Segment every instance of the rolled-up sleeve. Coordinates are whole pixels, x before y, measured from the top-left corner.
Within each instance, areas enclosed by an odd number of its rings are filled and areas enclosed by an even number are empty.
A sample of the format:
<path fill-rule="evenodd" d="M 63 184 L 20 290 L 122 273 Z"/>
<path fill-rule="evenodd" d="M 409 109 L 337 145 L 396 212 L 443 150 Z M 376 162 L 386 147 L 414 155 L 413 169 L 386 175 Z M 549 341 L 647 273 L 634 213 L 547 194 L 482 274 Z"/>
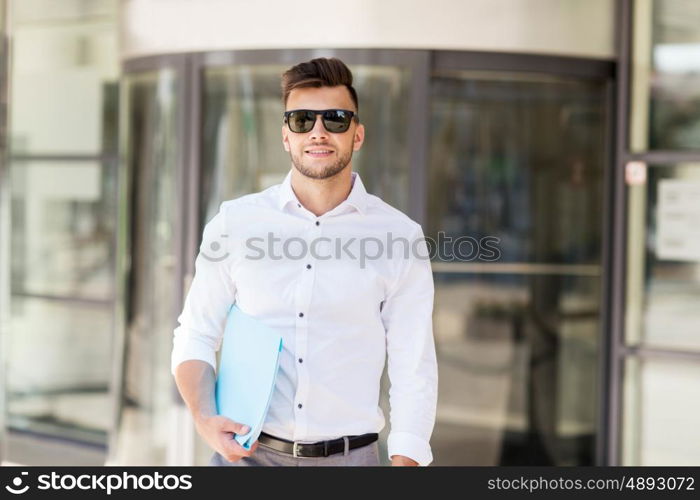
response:
<path fill-rule="evenodd" d="M 171 372 L 174 376 L 176 367 L 182 362 L 188 360 L 201 360 L 207 362 L 216 370 L 216 353 L 221 346 L 227 314 L 235 299 L 235 285 L 231 279 L 230 264 L 232 258 L 229 240 L 232 235 L 227 234 L 226 215 L 226 206 L 222 204 L 217 214 L 206 224 L 198 254 L 195 263 L 195 273 L 185 300 L 184 307 L 178 319 L 178 325 L 174 330 L 171 360 Z"/>
<path fill-rule="evenodd" d="M 381 312 L 386 334 L 388 361 L 390 416 L 390 432 L 388 438 L 388 454 L 406 456 L 425 466 L 432 462 L 433 458 L 429 441 L 433 430 L 436 414 L 438 374 L 432 323 L 434 287 L 428 251 L 421 227 L 417 226 L 410 242 L 417 241 L 403 266 L 399 277 L 387 296 Z"/>

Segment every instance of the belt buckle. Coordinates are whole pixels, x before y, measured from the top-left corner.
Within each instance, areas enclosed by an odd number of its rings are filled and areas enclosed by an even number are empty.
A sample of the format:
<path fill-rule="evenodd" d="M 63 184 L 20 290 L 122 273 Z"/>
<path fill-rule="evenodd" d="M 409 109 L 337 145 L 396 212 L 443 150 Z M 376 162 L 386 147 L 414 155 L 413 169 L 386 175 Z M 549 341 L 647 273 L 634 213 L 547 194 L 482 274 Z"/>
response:
<path fill-rule="evenodd" d="M 294 441 L 293 444 L 293 453 L 292 453 L 294 458 L 298 458 L 298 444 L 300 444 L 296 441 Z"/>

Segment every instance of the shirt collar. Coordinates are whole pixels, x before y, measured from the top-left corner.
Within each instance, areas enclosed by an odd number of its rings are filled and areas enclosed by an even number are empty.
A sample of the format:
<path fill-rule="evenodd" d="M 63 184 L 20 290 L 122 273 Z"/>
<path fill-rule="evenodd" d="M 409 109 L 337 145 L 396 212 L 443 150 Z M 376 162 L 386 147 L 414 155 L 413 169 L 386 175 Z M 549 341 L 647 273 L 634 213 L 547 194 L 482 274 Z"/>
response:
<path fill-rule="evenodd" d="M 352 186 L 351 191 L 346 199 L 342 202 L 352 206 L 363 215 L 365 214 L 369 195 L 366 190 L 359 174 L 353 171 L 352 174 Z M 291 170 L 290 170 L 281 185 L 279 190 L 278 207 L 282 209 L 290 202 L 300 203 L 299 202 L 291 186 Z"/>

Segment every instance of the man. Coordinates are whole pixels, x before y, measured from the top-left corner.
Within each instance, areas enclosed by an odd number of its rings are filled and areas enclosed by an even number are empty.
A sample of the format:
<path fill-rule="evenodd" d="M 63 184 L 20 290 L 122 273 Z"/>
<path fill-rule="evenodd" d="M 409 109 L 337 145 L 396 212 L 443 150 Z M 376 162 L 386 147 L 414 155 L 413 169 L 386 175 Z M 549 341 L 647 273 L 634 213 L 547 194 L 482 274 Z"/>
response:
<path fill-rule="evenodd" d="M 366 133 L 358 117 L 358 100 L 350 70 L 338 59 L 320 58 L 296 65 L 284 73 L 282 83 L 285 108 L 281 139 L 293 166 L 282 184 L 223 203 L 219 211 L 205 227 L 194 278 L 174 335 L 172 370 L 180 393 L 192 413 L 198 433 L 215 450 L 210 465 L 379 465 L 377 434 L 386 423 L 378 404 L 381 375 L 388 355 L 390 423 L 388 450 L 392 465 L 427 465 L 433 460 L 429 442 L 434 425 L 437 394 L 437 368 L 432 330 L 433 282 L 422 228 L 407 216 L 366 191 L 358 174 L 352 171 L 352 152 L 360 150 Z M 245 422 L 234 422 L 216 413 L 214 394 L 216 362 L 229 306 L 235 303 L 245 312 L 280 332 L 284 341 L 279 370 L 263 431 L 249 452 L 237 444 L 232 435 L 249 432 Z"/>

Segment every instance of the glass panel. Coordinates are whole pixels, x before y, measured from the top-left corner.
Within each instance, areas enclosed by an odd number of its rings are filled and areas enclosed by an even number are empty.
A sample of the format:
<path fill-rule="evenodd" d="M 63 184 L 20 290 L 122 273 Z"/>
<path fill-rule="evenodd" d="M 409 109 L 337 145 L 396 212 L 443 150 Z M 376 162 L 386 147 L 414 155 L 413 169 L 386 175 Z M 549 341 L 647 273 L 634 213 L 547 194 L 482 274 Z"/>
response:
<path fill-rule="evenodd" d="M 127 77 L 127 144 L 125 153 L 131 188 L 127 202 L 131 207 L 130 281 L 127 302 L 127 322 L 122 394 L 120 405 L 120 424 L 114 462 L 126 465 L 164 465 L 166 458 L 166 445 L 173 437 L 168 435 L 170 410 L 173 404 L 173 382 L 169 367 L 174 323 L 177 313 L 174 309 L 178 283 L 175 270 L 176 252 L 175 230 L 181 201 L 176 196 L 177 151 L 178 145 L 176 95 L 179 87 L 175 72 L 170 69 L 158 72 Z"/>
<path fill-rule="evenodd" d="M 434 320 L 440 379 L 437 421 L 433 441 L 436 465 L 592 465 L 596 435 L 597 385 L 600 314 L 603 173 L 607 161 L 605 83 L 559 80 L 543 76 L 464 72 L 435 77 L 432 86 L 432 134 L 428 236 L 433 238 L 433 267 L 436 290 Z"/>
<path fill-rule="evenodd" d="M 65 161 L 47 162 L 24 162 L 14 161 L 12 165 L 13 219 L 12 244 L 12 293 L 16 295 L 32 294 L 103 300 L 110 300 L 113 296 L 113 273 L 116 208 L 116 163 L 76 162 Z"/>
<path fill-rule="evenodd" d="M 13 295 L 11 303 L 11 335 L 7 348 L 8 352 L 7 387 L 9 426 L 14 429 L 24 430 L 104 444 L 112 415 L 108 392 L 111 367 L 112 304 L 89 304 Z M 15 452 L 11 448 L 10 457 Z"/>
<path fill-rule="evenodd" d="M 13 30 L 12 35 L 13 65 L 11 73 L 12 101 L 10 147 L 12 154 L 98 154 L 116 152 L 118 53 L 116 22 L 118 1 L 84 2 L 54 2 L 43 0 L 23 0 L 13 2 Z"/>
<path fill-rule="evenodd" d="M 282 145 L 281 136 L 283 105 L 281 101 L 280 78 L 288 65 L 252 66 L 243 65 L 234 67 L 205 69 L 202 139 L 202 168 L 201 222 L 206 221 L 213 217 L 222 201 L 260 190 L 282 181 L 291 166 L 290 160 Z M 353 155 L 353 169 L 359 172 L 367 189 L 403 211 L 408 209 L 408 173 L 409 161 L 406 148 L 408 71 L 397 67 L 367 66 L 350 66 L 354 76 L 354 85 L 360 97 L 359 115 L 368 132 L 362 150 Z"/>
<path fill-rule="evenodd" d="M 65 156 L 116 154 L 118 62 L 117 39 L 117 0 L 80 1 L 26 0 L 11 2 L 11 49 L 9 146 L 11 215 L 9 236 L 3 236 L 10 253 L 0 259 L 0 273 L 8 282 L 10 292 L 0 305 L 9 312 L 9 318 L 0 318 L 11 327 L 2 350 L 7 356 L 8 425 L 10 429 L 42 434 L 12 433 L 8 445 L 8 460 L 33 465 L 44 464 L 59 452 L 67 465 L 83 462 L 84 453 L 65 453 L 75 446 L 48 437 L 97 443 L 89 463 L 102 461 L 113 412 L 108 395 L 111 370 L 116 202 L 116 161 L 94 159 L 78 161 Z M 52 160 L 37 161 L 26 158 L 33 155 L 52 155 Z"/>
<path fill-rule="evenodd" d="M 360 100 L 359 114 L 361 122 L 365 124 L 366 138 L 361 150 L 353 155 L 353 167 L 361 176 L 367 190 L 405 213 L 409 212 L 409 175 L 408 120 L 409 84 L 410 72 L 405 68 L 386 66 L 351 66 L 356 90 Z"/>
<path fill-rule="evenodd" d="M 88 162 L 16 162 L 12 163 L 12 202 L 10 327 L 8 354 L 8 414 L 10 428 L 31 431 L 105 444 L 111 410 L 108 394 L 111 356 L 114 240 L 116 212 L 116 164 Z M 10 455 L 22 451 L 11 449 Z"/>
<path fill-rule="evenodd" d="M 645 346 L 700 351 L 700 310 L 697 305 L 700 298 L 700 182 L 700 164 L 680 164 L 675 166 L 649 165 L 646 184 L 628 186 L 628 253 L 627 343 L 634 345 L 641 344 Z"/>
<path fill-rule="evenodd" d="M 623 448 L 624 456 L 622 466 L 696 466 L 700 461 L 700 449 L 697 445 L 700 441 L 700 428 L 697 417 L 700 412 L 700 363 L 682 361 L 674 359 L 630 359 L 626 365 Z"/>
<path fill-rule="evenodd" d="M 700 150 L 700 3 L 693 0 L 636 0 L 634 4 L 634 22 L 632 112 L 631 147 L 632 151 L 688 149 Z"/>

